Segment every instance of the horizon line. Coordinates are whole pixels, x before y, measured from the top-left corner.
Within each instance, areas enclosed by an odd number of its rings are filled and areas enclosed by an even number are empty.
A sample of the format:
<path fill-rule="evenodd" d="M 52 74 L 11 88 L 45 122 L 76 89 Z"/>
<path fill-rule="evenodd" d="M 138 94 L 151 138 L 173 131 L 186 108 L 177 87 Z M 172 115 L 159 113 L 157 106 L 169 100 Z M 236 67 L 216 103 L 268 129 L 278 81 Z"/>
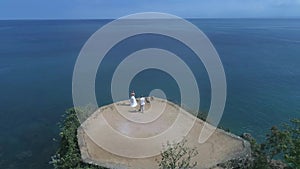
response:
<path fill-rule="evenodd" d="M 115 20 L 120 18 L 14 18 L 12 19 L 0 19 L 0 21 L 56 21 L 54 20 L 59 21 L 59 20 L 63 21 L 68 21 L 83 20 L 81 21 L 88 20 Z M 223 20 L 230 19 L 300 19 L 300 17 L 187 17 L 182 19 L 186 19 L 189 20 L 196 19 L 225 19 Z"/>

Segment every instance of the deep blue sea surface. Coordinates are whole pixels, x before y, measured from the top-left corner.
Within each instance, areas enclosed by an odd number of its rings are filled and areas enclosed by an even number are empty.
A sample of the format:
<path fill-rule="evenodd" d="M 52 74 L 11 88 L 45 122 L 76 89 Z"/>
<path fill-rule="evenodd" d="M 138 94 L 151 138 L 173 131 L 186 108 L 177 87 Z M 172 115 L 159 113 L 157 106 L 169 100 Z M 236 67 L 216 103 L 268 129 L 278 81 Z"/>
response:
<path fill-rule="evenodd" d="M 65 110 L 73 106 L 72 99 L 72 75 L 77 56 L 87 39 L 98 29 L 110 20 L 105 20 L 67 21 L 61 20 L 59 21 L 0 21 L 0 153 L 0 168 L 10 169 L 21 168 L 52 168 L 48 163 L 58 144 L 52 138 L 58 138 L 58 128 L 57 124 Z M 248 131 L 261 140 L 271 126 L 286 122 L 291 118 L 300 117 L 300 20 L 296 19 L 194 19 L 190 21 L 198 27 L 209 37 L 219 54 L 225 70 L 227 82 L 227 98 L 225 111 L 220 126 L 228 128 L 237 135 Z M 201 96 L 201 111 L 208 112 L 210 104 L 210 85 L 207 74 L 201 62 L 194 57 L 187 47 L 171 39 L 152 35 L 146 35 L 130 38 L 116 45 L 107 55 L 98 71 L 96 82 L 96 92 L 99 106 L 111 103 L 110 86 L 111 77 L 114 70 L 121 60 L 133 51 L 149 47 L 159 47 L 177 53 L 190 66 L 197 79 Z M 131 87 L 136 93 L 147 95 L 152 89 L 161 88 L 170 100 L 179 101 L 180 93 L 174 79 L 167 74 L 158 70 L 146 70 L 141 72 L 132 80 Z"/>

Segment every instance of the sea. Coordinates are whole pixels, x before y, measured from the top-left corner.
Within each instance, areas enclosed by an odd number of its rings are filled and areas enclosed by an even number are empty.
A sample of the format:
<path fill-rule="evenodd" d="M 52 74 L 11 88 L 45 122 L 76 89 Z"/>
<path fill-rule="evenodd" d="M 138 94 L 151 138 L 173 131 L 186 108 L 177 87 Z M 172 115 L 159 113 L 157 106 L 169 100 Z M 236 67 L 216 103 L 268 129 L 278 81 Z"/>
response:
<path fill-rule="evenodd" d="M 91 35 L 112 20 L 1 20 L 0 25 L 0 164 L 0 169 L 17 169 L 24 168 L 28 169 L 53 168 L 49 163 L 59 144 L 59 123 L 63 118 L 62 116 L 67 109 L 74 106 L 72 98 L 72 79 L 75 63 L 82 48 Z M 294 118 L 300 118 L 300 19 L 187 19 L 193 24 L 203 31 L 218 52 L 226 76 L 227 92 L 225 107 L 219 126 L 237 135 L 247 132 L 252 134 L 257 140 L 262 141 L 271 126 L 279 126 Z M 187 46 L 171 38 L 153 34 L 145 34 L 131 37 L 115 45 L 105 56 L 99 67 L 95 81 L 95 91 L 98 105 L 102 106 L 112 103 L 111 86 L 113 73 L 124 58 L 133 52 L 147 48 L 160 48 L 173 52 L 186 63 L 193 73 L 199 88 L 200 98 L 200 111 L 204 114 L 209 111 L 211 104 L 211 84 L 204 65 Z M 181 95 L 177 81 L 167 72 L 157 69 L 146 69 L 136 74 L 130 83 L 129 91 L 133 89 L 138 96 L 142 95 L 147 96 L 155 89 L 160 89 L 170 101 L 181 103 Z"/>

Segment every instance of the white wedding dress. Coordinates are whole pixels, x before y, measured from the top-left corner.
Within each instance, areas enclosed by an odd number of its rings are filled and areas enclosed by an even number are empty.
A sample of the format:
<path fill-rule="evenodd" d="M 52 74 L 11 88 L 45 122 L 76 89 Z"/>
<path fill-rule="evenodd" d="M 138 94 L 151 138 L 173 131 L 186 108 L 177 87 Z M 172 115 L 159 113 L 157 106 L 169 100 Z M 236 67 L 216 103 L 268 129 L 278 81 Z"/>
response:
<path fill-rule="evenodd" d="M 132 107 L 136 107 L 137 106 L 137 102 L 135 96 L 131 96 L 130 101 L 130 106 Z"/>

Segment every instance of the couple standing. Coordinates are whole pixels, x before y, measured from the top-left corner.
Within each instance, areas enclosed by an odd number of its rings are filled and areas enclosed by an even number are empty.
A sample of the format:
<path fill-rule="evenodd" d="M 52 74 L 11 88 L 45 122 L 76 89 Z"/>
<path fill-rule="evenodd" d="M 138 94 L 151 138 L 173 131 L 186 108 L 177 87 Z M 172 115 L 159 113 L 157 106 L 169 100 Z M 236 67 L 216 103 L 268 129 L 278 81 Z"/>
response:
<path fill-rule="evenodd" d="M 134 91 L 133 90 L 130 94 L 130 106 L 132 107 L 136 107 L 137 105 L 137 100 L 136 100 Z M 140 102 L 140 110 L 143 114 L 145 107 L 145 98 L 142 96 L 141 95 Z"/>

